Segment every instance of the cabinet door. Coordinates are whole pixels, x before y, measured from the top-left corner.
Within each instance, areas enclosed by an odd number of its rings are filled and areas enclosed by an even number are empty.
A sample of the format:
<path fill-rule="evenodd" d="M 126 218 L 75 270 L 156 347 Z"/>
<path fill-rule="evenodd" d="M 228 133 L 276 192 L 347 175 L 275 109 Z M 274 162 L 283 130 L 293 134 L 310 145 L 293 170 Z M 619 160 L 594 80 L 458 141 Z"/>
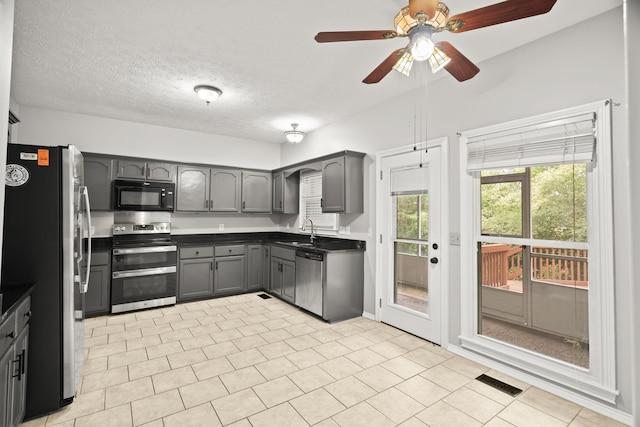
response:
<path fill-rule="evenodd" d="M 182 166 L 178 166 L 178 173 L 176 191 L 176 211 L 195 212 L 204 212 L 208 211 L 209 201 L 209 169 L 196 167 Z"/>
<path fill-rule="evenodd" d="M 110 309 L 110 269 L 109 265 L 92 265 L 90 269 L 90 282 L 85 297 L 85 311 L 87 315 L 108 313 Z"/>
<path fill-rule="evenodd" d="M 262 273 L 263 261 L 263 245 L 247 245 L 247 289 L 251 291 L 261 290 L 263 287 L 263 277 Z"/>
<path fill-rule="evenodd" d="M 242 212 L 271 212 L 271 173 L 242 171 Z"/>
<path fill-rule="evenodd" d="M 221 169 L 210 169 L 211 182 L 210 189 L 210 200 L 209 209 L 213 212 L 240 212 L 241 182 L 241 171 Z"/>
<path fill-rule="evenodd" d="M 344 156 L 339 158 L 323 161 L 322 166 L 322 212 L 343 212 L 345 209 L 345 169 Z"/>
<path fill-rule="evenodd" d="M 277 295 L 281 295 L 282 291 L 282 261 L 278 258 L 271 258 L 270 267 L 270 277 L 269 290 Z"/>
<path fill-rule="evenodd" d="M 288 301 L 293 303 L 295 298 L 295 262 L 290 261 L 286 260 L 281 260 L 282 266 L 282 298 Z"/>
<path fill-rule="evenodd" d="M 146 178 L 152 180 L 164 181 L 173 182 L 175 178 L 175 170 L 176 166 L 170 163 L 156 162 L 147 162 Z"/>
<path fill-rule="evenodd" d="M 137 160 L 116 160 L 117 165 L 116 172 L 116 178 L 135 179 L 139 179 L 143 180 L 146 179 L 146 162 Z"/>
<path fill-rule="evenodd" d="M 209 297 L 213 296 L 213 258 L 195 258 L 193 259 L 180 259 L 179 265 L 178 299 L 182 301 L 188 299 Z"/>
<path fill-rule="evenodd" d="M 272 212 L 283 212 L 284 208 L 283 201 L 284 203 L 284 172 L 273 173 L 272 180 L 273 188 L 272 193 L 273 197 L 272 206 Z"/>
<path fill-rule="evenodd" d="M 9 421 L 10 417 L 12 404 L 10 390 L 12 391 L 10 385 L 12 381 L 13 349 L 11 346 L 3 355 L 0 355 L 0 425 L 5 426 L 9 425 Z"/>
<path fill-rule="evenodd" d="M 215 269 L 214 294 L 220 294 L 245 291 L 245 258 L 244 254 L 239 256 L 232 256 L 217 258 L 215 260 Z"/>
<path fill-rule="evenodd" d="M 14 344 L 13 370 L 12 389 L 10 393 L 12 396 L 12 403 L 10 413 L 10 419 L 9 426 L 18 426 L 24 417 L 26 404 L 26 396 L 28 341 L 28 336 L 29 326 L 27 325 L 19 334 Z"/>
<path fill-rule="evenodd" d="M 84 173 L 85 185 L 87 186 L 90 198 L 91 209 L 95 211 L 107 211 L 112 210 L 111 192 L 112 190 L 112 159 L 101 157 L 94 157 L 90 155 L 84 155 Z"/>
<path fill-rule="evenodd" d="M 263 289 L 270 289 L 270 285 L 271 257 L 270 258 L 271 246 L 265 245 L 262 249 L 263 252 L 262 257 L 262 285 Z"/>

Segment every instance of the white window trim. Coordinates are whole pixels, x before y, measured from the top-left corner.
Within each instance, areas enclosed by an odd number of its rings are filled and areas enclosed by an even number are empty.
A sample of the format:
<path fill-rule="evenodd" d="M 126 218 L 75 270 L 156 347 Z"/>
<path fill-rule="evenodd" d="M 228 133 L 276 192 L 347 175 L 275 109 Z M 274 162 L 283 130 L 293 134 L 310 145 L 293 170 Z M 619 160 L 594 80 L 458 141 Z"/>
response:
<path fill-rule="evenodd" d="M 299 213 L 300 211 L 298 228 L 301 234 L 311 234 L 311 228 L 308 224 L 304 224 L 307 222 L 306 211 L 304 204 L 303 187 L 303 183 L 304 175 L 313 174 L 321 174 L 320 170 L 311 172 L 301 172 L 300 177 Z M 333 235 L 337 234 L 339 221 L 339 215 L 336 213 L 323 213 L 322 215 L 327 217 L 332 216 L 331 224 L 328 228 L 325 224 L 314 223 L 314 231 L 318 234 L 329 235 Z"/>
<path fill-rule="evenodd" d="M 613 257 L 613 222 L 611 136 L 611 103 L 607 100 L 520 120 L 466 132 L 460 134 L 461 212 L 461 329 L 460 341 L 462 349 L 498 361 L 502 365 L 546 380 L 551 389 L 557 383 L 568 391 L 596 398 L 614 404 L 618 393 L 616 386 L 615 320 Z M 478 333 L 477 280 L 476 246 L 474 242 L 480 235 L 480 172 L 467 173 L 467 154 L 466 143 L 469 138 L 518 126 L 526 126 L 543 121 L 550 121 L 569 114 L 589 113 L 594 111 L 597 116 L 595 161 L 587 168 L 588 206 L 590 259 L 598 261 L 589 263 L 589 316 L 590 360 L 588 369 L 582 368 L 489 338 Z"/>

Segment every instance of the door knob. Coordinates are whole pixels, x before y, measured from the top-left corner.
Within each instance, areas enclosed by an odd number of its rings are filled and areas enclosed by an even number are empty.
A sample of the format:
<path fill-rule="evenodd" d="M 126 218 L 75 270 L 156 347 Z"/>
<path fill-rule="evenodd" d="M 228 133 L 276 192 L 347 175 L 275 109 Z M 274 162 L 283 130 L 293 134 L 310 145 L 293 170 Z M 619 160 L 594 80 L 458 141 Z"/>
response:
<path fill-rule="evenodd" d="M 439 261 L 437 257 L 434 257 L 430 259 L 430 262 L 433 264 L 437 264 Z"/>

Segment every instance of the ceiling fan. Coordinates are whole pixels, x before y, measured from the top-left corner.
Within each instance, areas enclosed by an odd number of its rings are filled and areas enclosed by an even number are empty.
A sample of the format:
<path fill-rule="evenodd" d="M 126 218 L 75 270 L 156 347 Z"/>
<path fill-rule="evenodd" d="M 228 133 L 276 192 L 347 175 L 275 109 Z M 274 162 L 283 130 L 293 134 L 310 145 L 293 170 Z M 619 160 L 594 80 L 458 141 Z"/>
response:
<path fill-rule="evenodd" d="M 377 83 L 393 69 L 409 76 L 414 61 L 429 61 L 433 73 L 444 67 L 455 78 L 461 82 L 474 77 L 479 71 L 478 67 L 447 41 L 433 42 L 432 35 L 444 31 L 458 33 L 539 15 L 549 12 L 557 0 L 509 0 L 462 13 L 449 18 L 449 8 L 443 3 L 436 0 L 409 0 L 409 5 L 400 10 L 394 19 L 395 30 L 354 31 L 320 32 L 314 37 L 318 43 L 348 41 L 388 39 L 399 37 L 409 37 L 409 43 L 406 47 L 395 50 L 362 81 L 368 84 Z"/>

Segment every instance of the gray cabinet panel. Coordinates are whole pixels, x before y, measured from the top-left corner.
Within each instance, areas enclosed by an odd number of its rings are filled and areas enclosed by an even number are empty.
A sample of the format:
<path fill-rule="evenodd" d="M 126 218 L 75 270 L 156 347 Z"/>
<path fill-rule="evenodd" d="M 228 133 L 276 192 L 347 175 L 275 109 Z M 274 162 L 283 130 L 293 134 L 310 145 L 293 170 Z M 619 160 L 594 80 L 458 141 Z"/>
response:
<path fill-rule="evenodd" d="M 17 376 L 13 377 L 11 387 L 12 401 L 9 421 L 8 426 L 18 426 L 22 420 L 25 414 L 26 402 L 27 364 L 29 325 L 27 325 L 20 333 L 16 339 L 14 346 L 13 358 L 14 362 L 14 374 L 17 365 L 20 371 Z"/>
<path fill-rule="evenodd" d="M 269 245 L 265 245 L 262 249 L 263 254 L 262 255 L 262 285 L 263 289 L 270 289 L 271 255 L 271 248 Z"/>
<path fill-rule="evenodd" d="M 245 290 L 245 258 L 243 254 L 238 256 L 230 256 L 218 258 L 215 259 L 215 270 L 214 293 L 217 294 L 221 294 L 239 292 Z"/>
<path fill-rule="evenodd" d="M 11 412 L 11 405 L 9 384 L 11 384 L 13 353 L 12 349 L 10 349 L 0 356 L 0 425 L 5 426 L 9 425 L 9 421 Z"/>
<path fill-rule="evenodd" d="M 277 258 L 271 258 L 270 267 L 270 277 L 269 290 L 273 293 L 280 296 L 282 293 L 282 284 L 281 261 Z"/>
<path fill-rule="evenodd" d="M 290 261 L 286 260 L 282 260 L 282 295 L 283 299 L 293 303 L 295 298 L 295 262 Z"/>
<path fill-rule="evenodd" d="M 176 211 L 199 212 L 205 212 L 209 210 L 209 169 L 196 167 L 184 166 L 178 166 L 178 173 L 176 191 Z"/>
<path fill-rule="evenodd" d="M 180 259 L 179 264 L 179 269 L 178 300 L 184 300 L 197 298 L 212 297 L 214 292 L 213 283 L 213 258 L 195 258 L 193 259 Z"/>
<path fill-rule="evenodd" d="M 364 213 L 363 190 L 363 158 L 359 156 L 346 155 L 333 159 L 329 159 L 322 162 L 322 211 L 333 213 Z"/>
<path fill-rule="evenodd" d="M 272 179 L 273 189 L 272 197 L 273 195 L 272 210 L 274 212 L 284 212 L 284 172 L 273 173 Z"/>
<path fill-rule="evenodd" d="M 247 289 L 253 291 L 259 290 L 263 288 L 263 276 L 262 272 L 263 266 L 263 245 L 247 245 L 246 257 L 247 263 Z"/>
<path fill-rule="evenodd" d="M 267 172 L 260 172 L 242 171 L 242 212 L 271 212 L 271 173 Z"/>
<path fill-rule="evenodd" d="M 151 180 L 166 181 L 173 182 L 175 179 L 176 167 L 174 164 L 161 162 L 148 162 L 146 165 L 146 178 Z"/>
<path fill-rule="evenodd" d="M 287 214 L 294 214 L 299 213 L 299 173 L 292 174 L 287 177 L 285 171 L 281 171 L 273 174 L 272 179 L 273 194 L 272 211 Z"/>
<path fill-rule="evenodd" d="M 111 286 L 110 261 L 110 251 L 101 251 L 94 254 L 90 268 L 90 280 L 87 292 L 85 295 L 85 311 L 87 315 L 92 315 L 108 313 L 110 309 L 110 290 Z"/>
<path fill-rule="evenodd" d="M 89 154 L 84 154 L 84 170 L 85 184 L 88 189 L 91 205 L 91 209 L 95 211 L 108 211 L 112 209 L 111 197 L 112 187 L 112 159 L 104 157 L 93 156 Z"/>
<path fill-rule="evenodd" d="M 146 179 L 146 162 L 138 160 L 121 160 L 116 161 L 117 165 L 116 170 L 116 177 L 126 179 Z"/>
<path fill-rule="evenodd" d="M 210 203 L 209 207 L 211 212 L 239 212 L 241 203 L 241 172 L 236 170 L 220 169 L 210 169 L 211 182 L 210 191 Z"/>

